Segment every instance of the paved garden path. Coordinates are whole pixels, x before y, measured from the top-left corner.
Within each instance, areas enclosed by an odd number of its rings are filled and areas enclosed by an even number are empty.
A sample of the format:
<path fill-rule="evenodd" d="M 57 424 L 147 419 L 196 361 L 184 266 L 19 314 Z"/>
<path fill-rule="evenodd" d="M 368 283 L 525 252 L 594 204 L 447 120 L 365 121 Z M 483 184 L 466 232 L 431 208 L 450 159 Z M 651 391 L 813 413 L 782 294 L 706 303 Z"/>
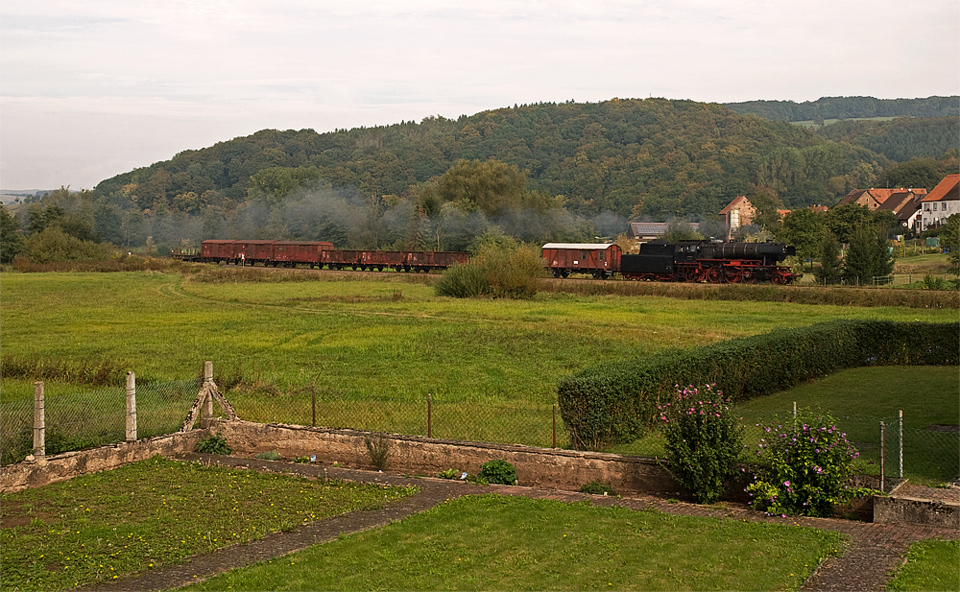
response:
<path fill-rule="evenodd" d="M 382 526 L 460 496 L 489 493 L 573 502 L 587 500 L 598 506 L 618 506 L 633 509 L 655 509 L 669 514 L 712 517 L 758 522 L 770 522 L 839 531 L 853 538 L 842 557 L 827 559 L 801 587 L 801 591 L 882 590 L 911 542 L 931 538 L 960 539 L 960 530 L 904 525 L 881 525 L 836 519 L 770 517 L 741 505 L 703 506 L 640 495 L 617 498 L 518 486 L 476 485 L 441 479 L 411 478 L 385 473 L 207 455 L 188 455 L 184 458 L 226 466 L 259 470 L 291 472 L 313 477 L 402 486 L 415 485 L 421 490 L 416 494 L 388 504 L 383 509 L 372 511 L 357 511 L 315 522 L 247 544 L 233 546 L 189 558 L 179 565 L 167 566 L 79 589 L 83 591 L 137 591 L 170 589 L 208 578 L 224 571 L 283 556 L 315 544 L 332 540 L 341 535 Z"/>

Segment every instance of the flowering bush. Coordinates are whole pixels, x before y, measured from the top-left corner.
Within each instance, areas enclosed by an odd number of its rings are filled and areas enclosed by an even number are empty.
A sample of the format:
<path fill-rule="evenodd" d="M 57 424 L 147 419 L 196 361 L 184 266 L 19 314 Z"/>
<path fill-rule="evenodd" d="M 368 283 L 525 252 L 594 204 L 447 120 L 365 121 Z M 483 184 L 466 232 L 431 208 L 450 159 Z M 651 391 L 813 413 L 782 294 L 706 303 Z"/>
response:
<path fill-rule="evenodd" d="M 788 422 L 776 422 L 765 428 L 765 434 L 759 443 L 757 453 L 764 466 L 747 489 L 752 498 L 751 505 L 772 514 L 793 515 L 831 516 L 834 504 L 847 502 L 855 492 L 846 487 L 846 483 L 853 474 L 852 462 L 858 457 L 858 452 L 836 425 L 834 419 L 827 415 L 814 415 L 806 409 Z"/>
<path fill-rule="evenodd" d="M 689 386 L 681 389 L 678 384 L 676 397 L 664 404 L 658 406 L 671 472 L 680 485 L 690 492 L 699 503 L 710 503 L 716 501 L 724 494 L 724 482 L 735 473 L 737 459 L 742 449 L 742 429 L 730 413 L 729 399 L 724 399 L 722 392 L 713 390 L 713 384 L 702 387 Z"/>

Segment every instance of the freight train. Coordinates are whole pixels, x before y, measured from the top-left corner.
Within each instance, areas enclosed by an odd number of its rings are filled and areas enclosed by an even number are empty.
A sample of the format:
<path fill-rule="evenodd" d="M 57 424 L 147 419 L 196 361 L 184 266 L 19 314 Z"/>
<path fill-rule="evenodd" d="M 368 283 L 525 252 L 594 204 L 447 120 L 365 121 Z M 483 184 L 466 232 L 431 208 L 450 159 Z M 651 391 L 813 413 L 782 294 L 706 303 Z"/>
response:
<path fill-rule="evenodd" d="M 393 269 L 400 271 L 427 272 L 444 269 L 456 263 L 467 263 L 470 254 L 463 252 L 408 251 L 347 250 L 336 249 L 332 243 L 323 241 L 225 240 L 203 240 L 199 249 L 172 253 L 173 257 L 187 261 L 252 266 L 258 264 L 275 267 L 292 267 L 303 265 L 319 269 L 325 266 L 330 269 L 376 270 Z"/>
<path fill-rule="evenodd" d="M 787 257 L 795 254 L 795 248 L 774 242 L 744 243 L 709 241 L 682 241 L 675 243 L 656 240 L 641 245 L 639 254 L 624 254 L 617 244 L 592 244 L 549 243 L 543 246 L 542 253 L 555 277 L 565 277 L 574 272 L 590 274 L 599 279 L 604 279 L 616 273 L 626 279 L 654 281 L 670 281 L 724 283 L 747 283 L 770 282 L 778 284 L 789 284 L 802 277 L 780 263 Z"/>
<path fill-rule="evenodd" d="M 772 242 L 758 243 L 741 243 L 710 241 L 681 241 L 674 244 L 655 240 L 641 245 L 639 254 L 623 254 L 618 245 L 602 243 L 549 243 L 543 246 L 542 255 L 554 277 L 568 277 L 570 273 L 586 273 L 602 280 L 617 274 L 623 278 L 633 280 L 725 283 L 746 283 L 769 282 L 789 285 L 801 276 L 779 262 L 796 253 L 794 247 Z M 253 266 L 290 267 L 304 265 L 314 268 L 369 270 L 393 269 L 397 271 L 429 272 L 468 262 L 470 255 L 464 252 L 438 251 L 389 251 L 336 249 L 332 243 L 323 241 L 227 240 L 204 240 L 199 249 L 174 253 L 174 257 L 187 261 Z"/>

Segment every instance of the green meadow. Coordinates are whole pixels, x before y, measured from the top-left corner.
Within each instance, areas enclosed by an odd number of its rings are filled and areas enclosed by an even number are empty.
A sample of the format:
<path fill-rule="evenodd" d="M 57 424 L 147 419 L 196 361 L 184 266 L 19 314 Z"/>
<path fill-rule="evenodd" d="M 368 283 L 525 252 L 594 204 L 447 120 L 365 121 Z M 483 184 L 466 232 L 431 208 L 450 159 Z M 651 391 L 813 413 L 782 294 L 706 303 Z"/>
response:
<path fill-rule="evenodd" d="M 139 385 L 194 379 L 201 374 L 204 360 L 213 361 L 215 377 L 243 419 L 310 424 L 345 427 L 425 435 L 427 396 L 433 400 L 433 436 L 541 445 L 552 445 L 552 413 L 558 378 L 600 361 L 637 356 L 670 348 L 700 346 L 714 341 L 841 318 L 865 318 L 904 321 L 956 321 L 957 310 L 845 306 L 730 300 L 686 300 L 659 296 L 587 295 L 545 291 L 532 300 L 450 299 L 435 296 L 427 276 L 342 274 L 301 270 L 235 274 L 212 268 L 185 275 L 162 272 L 3 274 L 0 335 L 3 359 L 2 401 L 29 405 L 37 375 L 47 376 L 48 408 L 56 407 L 56 397 L 73 397 L 75 406 L 90 405 L 93 377 L 105 374 L 121 389 L 125 370 L 135 371 Z M 190 395 L 160 398 L 185 413 Z M 174 429 L 181 416 L 173 412 L 169 419 Z M 567 441 L 560 425 L 557 445 Z"/>

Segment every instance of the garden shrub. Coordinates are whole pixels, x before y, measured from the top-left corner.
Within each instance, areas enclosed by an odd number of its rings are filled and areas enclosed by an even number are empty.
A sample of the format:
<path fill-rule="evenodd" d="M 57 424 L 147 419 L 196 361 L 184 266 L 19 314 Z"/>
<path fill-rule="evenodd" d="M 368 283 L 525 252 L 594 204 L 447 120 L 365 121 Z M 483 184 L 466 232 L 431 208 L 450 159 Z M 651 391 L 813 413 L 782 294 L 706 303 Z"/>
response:
<path fill-rule="evenodd" d="M 563 420 L 569 431 L 572 446 L 576 449 L 603 449 L 615 444 L 632 441 L 658 421 L 657 407 L 675 395 L 675 385 L 688 383 L 715 384 L 733 401 L 738 402 L 788 389 L 807 380 L 827 375 L 843 369 L 871 365 L 956 365 L 960 359 L 960 323 L 904 323 L 882 321 L 839 320 L 803 327 L 778 329 L 769 333 L 726 341 L 688 350 L 672 350 L 637 359 L 608 362 L 587 368 L 559 381 L 558 400 Z"/>
<path fill-rule="evenodd" d="M 678 483 L 691 494 L 698 503 L 711 503 L 720 499 L 725 491 L 725 482 L 735 475 L 737 460 L 742 450 L 742 428 L 730 412 L 729 399 L 724 399 L 722 392 L 713 389 L 711 384 L 701 387 L 690 386 L 678 389 L 676 397 L 658 406 L 669 464 L 668 469 Z"/>
<path fill-rule="evenodd" d="M 232 449 L 227 443 L 222 434 L 218 433 L 198 442 L 195 450 L 199 453 L 227 455 L 232 454 Z"/>
<path fill-rule="evenodd" d="M 489 461 L 481 466 L 481 470 L 478 475 L 478 479 L 481 479 L 487 483 L 496 484 L 514 485 L 518 482 L 516 470 L 512 464 L 503 460 L 498 459 Z"/>
<path fill-rule="evenodd" d="M 785 421 L 774 420 L 771 426 L 765 428 L 766 433 L 758 445 L 757 455 L 761 458 L 762 467 L 755 480 L 746 489 L 752 498 L 751 505 L 770 514 L 830 517 L 834 506 L 848 501 L 857 491 L 846 488 L 846 483 L 854 473 L 852 463 L 858 456 L 858 452 L 836 425 L 835 420 L 828 415 L 814 415 L 808 409 Z"/>

